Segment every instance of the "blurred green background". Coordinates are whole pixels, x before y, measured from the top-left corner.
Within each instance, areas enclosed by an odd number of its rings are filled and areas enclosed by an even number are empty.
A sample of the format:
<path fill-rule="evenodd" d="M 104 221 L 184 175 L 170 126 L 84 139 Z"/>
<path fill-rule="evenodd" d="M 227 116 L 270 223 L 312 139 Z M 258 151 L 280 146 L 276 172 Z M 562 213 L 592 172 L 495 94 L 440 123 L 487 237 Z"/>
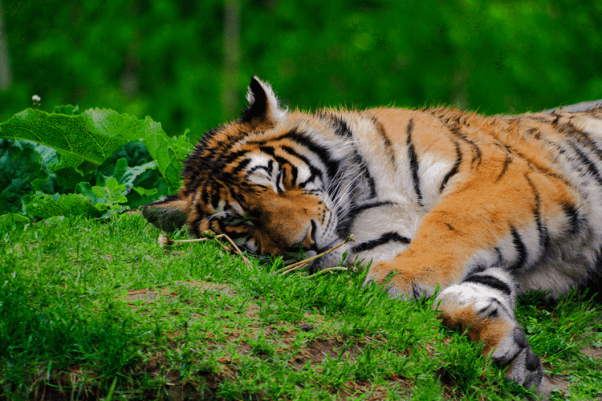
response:
<path fill-rule="evenodd" d="M 250 77 L 254 74 L 271 83 L 285 105 L 307 109 L 338 105 L 361 107 L 388 105 L 415 107 L 446 104 L 487 113 L 515 113 L 602 98 L 602 0 L 580 1 L 570 0 L 480 1 L 472 0 L 422 1 L 386 0 L 351 1 L 335 0 L 213 0 L 187 1 L 137 0 L 1 0 L 2 22 L 0 29 L 0 117 L 3 122 L 15 113 L 31 105 L 31 95 L 41 95 L 43 110 L 51 110 L 55 105 L 72 103 L 83 109 L 93 107 L 109 108 L 141 117 L 148 115 L 160 122 L 170 136 L 191 128 L 193 137 L 229 119 L 238 118 Z"/>

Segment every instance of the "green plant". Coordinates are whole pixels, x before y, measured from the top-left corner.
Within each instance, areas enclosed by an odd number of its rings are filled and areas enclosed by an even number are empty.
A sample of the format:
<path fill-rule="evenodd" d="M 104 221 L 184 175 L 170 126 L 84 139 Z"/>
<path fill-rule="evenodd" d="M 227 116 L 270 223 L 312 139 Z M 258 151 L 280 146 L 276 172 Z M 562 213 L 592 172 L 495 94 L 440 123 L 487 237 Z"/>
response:
<path fill-rule="evenodd" d="M 120 185 L 114 177 L 112 177 L 107 180 L 105 187 L 96 186 L 92 187 L 92 191 L 97 197 L 105 200 L 104 204 L 108 211 L 103 216 L 111 216 L 115 218 L 117 214 L 126 209 L 122 204 L 128 203 L 128 201 L 124 194 L 126 186 L 124 183 Z"/>
<path fill-rule="evenodd" d="M 34 109 L 29 109 L 17 114 L 7 122 L 0 124 L 0 213 L 2 224 L 14 224 L 17 215 L 36 220 L 57 216 L 87 215 L 93 217 L 109 217 L 129 208 L 134 208 L 176 191 L 180 184 L 181 161 L 192 147 L 186 134 L 179 137 L 170 138 L 161 130 L 161 125 L 148 118 L 142 120 L 110 110 L 91 109 L 80 113 L 78 106 L 62 106 L 49 113 Z"/>

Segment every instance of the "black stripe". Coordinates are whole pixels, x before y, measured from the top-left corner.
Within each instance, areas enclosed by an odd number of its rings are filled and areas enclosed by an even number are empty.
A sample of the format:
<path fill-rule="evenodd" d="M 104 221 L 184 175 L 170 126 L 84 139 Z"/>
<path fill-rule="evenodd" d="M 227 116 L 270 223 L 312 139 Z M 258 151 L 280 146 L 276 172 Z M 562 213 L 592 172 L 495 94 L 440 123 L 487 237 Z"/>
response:
<path fill-rule="evenodd" d="M 275 150 L 273 146 L 264 145 L 259 147 L 259 149 L 263 152 L 271 156 L 274 156 L 275 154 Z"/>
<path fill-rule="evenodd" d="M 331 112 L 323 110 L 317 111 L 312 115 L 322 120 L 325 120 L 332 125 L 333 130 L 335 135 L 344 137 L 349 139 L 352 135 L 352 132 L 346 122 L 343 118 Z"/>
<path fill-rule="evenodd" d="M 490 305 L 476 312 L 483 318 L 497 318 L 499 314 L 497 309 L 491 309 Z M 492 310 L 486 315 L 482 314 L 488 309 L 490 309 Z"/>
<path fill-rule="evenodd" d="M 526 247 L 520 235 L 515 228 L 511 225 L 511 230 L 512 240 L 516 251 L 518 255 L 518 260 L 509 268 L 512 270 L 516 270 L 522 268 L 527 258 L 527 252 Z"/>
<path fill-rule="evenodd" d="M 472 275 L 468 277 L 464 281 L 465 284 L 466 282 L 480 284 L 488 286 L 500 291 L 507 295 L 511 295 L 512 291 L 510 286 L 505 283 L 501 280 L 493 276 L 480 274 L 478 275 Z"/>
<path fill-rule="evenodd" d="M 525 179 L 526 179 L 534 194 L 535 200 L 535 204 L 533 212 L 535 219 L 539 237 L 539 244 L 542 256 L 549 244 L 550 239 L 549 234 L 547 227 L 543 223 L 541 217 L 540 209 L 541 205 L 540 197 L 536 187 L 529 177 L 525 173 Z"/>
<path fill-rule="evenodd" d="M 483 317 L 497 318 L 499 315 L 499 311 L 502 310 L 506 315 L 511 317 L 512 315 L 507 309 L 498 299 L 491 297 L 489 299 L 488 297 L 489 304 L 485 307 L 477 311 L 477 313 Z M 485 315 L 482 314 L 488 309 L 493 309 L 489 314 Z M 498 305 L 496 306 L 498 307 L 494 309 L 492 306 L 494 304 Z"/>
<path fill-rule="evenodd" d="M 374 178 L 372 176 L 365 161 L 359 153 L 354 149 L 355 156 L 354 154 L 354 159 L 353 164 L 358 165 L 361 171 L 362 177 L 367 181 L 370 193 L 369 198 L 371 199 L 376 197 L 376 191 Z"/>
<path fill-rule="evenodd" d="M 473 167 L 474 162 L 477 161 L 477 167 L 479 166 L 482 160 L 482 156 L 481 151 L 478 145 L 473 141 L 469 139 L 463 134 L 459 132 L 458 128 L 454 128 L 450 130 L 453 134 L 467 143 L 470 144 L 473 149 L 474 153 L 474 155 L 471 161 L 471 167 Z"/>
<path fill-rule="evenodd" d="M 393 148 L 391 142 L 387 136 L 386 132 L 382 124 L 374 117 L 373 118 L 373 122 L 376 126 L 378 132 L 382 139 L 384 143 L 385 150 L 387 153 L 390 160 L 390 162 L 394 168 L 396 164 L 395 161 L 395 157 Z"/>
<path fill-rule="evenodd" d="M 268 172 L 268 167 L 266 166 L 260 165 L 262 166 L 255 166 L 247 171 L 246 176 L 250 175 L 254 172 L 258 170 L 266 170 L 264 171 Z"/>
<path fill-rule="evenodd" d="M 350 211 L 351 216 L 352 215 L 356 215 L 366 210 L 373 208 L 375 208 L 388 205 L 394 205 L 394 203 L 389 201 L 378 201 L 380 202 L 376 202 L 362 205 L 356 207 Z"/>
<path fill-rule="evenodd" d="M 471 268 L 470 267 L 470 271 L 467 277 L 476 274 L 481 273 L 488 269 L 485 265 L 479 264 L 475 266 Z"/>
<path fill-rule="evenodd" d="M 407 127 L 407 140 L 408 156 L 410 164 L 410 168 L 412 173 L 412 177 L 414 185 L 414 189 L 416 193 L 419 205 L 423 206 L 422 200 L 422 196 L 420 186 L 420 181 L 418 171 L 419 167 L 417 159 L 415 150 L 411 139 L 412 129 L 413 131 L 414 122 L 411 118 Z"/>
<path fill-rule="evenodd" d="M 495 182 L 497 182 L 504 176 L 507 171 L 509 165 L 512 161 L 511 155 L 507 153 L 506 156 L 506 158 L 502 167 L 502 170 L 496 179 Z"/>
<path fill-rule="evenodd" d="M 291 165 L 291 175 L 292 175 L 290 179 L 291 185 L 297 185 L 298 171 L 297 167 L 293 165 Z"/>
<path fill-rule="evenodd" d="M 503 261 L 503 257 L 501 251 L 497 246 L 494 250 L 497 256 L 496 267 L 502 267 Z"/>
<path fill-rule="evenodd" d="M 569 122 L 566 129 L 569 130 L 571 134 L 578 136 L 579 143 L 585 146 L 593 152 L 597 157 L 599 161 L 602 161 L 602 151 L 596 144 L 589 136 L 585 131 L 581 130 L 574 126 L 572 122 Z"/>
<path fill-rule="evenodd" d="M 297 185 L 301 188 L 304 188 L 307 184 L 311 182 L 316 178 L 317 174 L 315 174 L 311 173 L 309 177 L 303 182 L 302 182 Z"/>
<path fill-rule="evenodd" d="M 241 157 L 246 155 L 249 151 L 248 149 L 244 149 L 229 154 L 227 157 L 223 158 L 225 163 L 228 164 Z"/>
<path fill-rule="evenodd" d="M 494 361 L 503 365 L 504 366 L 508 366 L 512 364 L 517 358 L 517 357 L 521 355 L 524 349 L 529 347 L 528 342 L 524 333 L 520 328 L 515 328 L 513 335 L 514 342 L 518 345 L 519 349 L 513 356 L 509 357 L 507 353 L 501 357 L 495 358 L 494 357 Z"/>
<path fill-rule="evenodd" d="M 322 178 L 322 172 L 313 165 L 309 159 L 292 148 L 282 144 L 281 149 L 290 155 L 297 158 L 306 164 L 310 171 L 311 175 L 316 175 Z M 293 165 L 294 170 L 293 174 L 294 178 L 292 182 L 295 186 L 297 175 L 297 168 Z"/>
<path fill-rule="evenodd" d="M 240 171 L 244 169 L 252 160 L 252 158 L 245 158 L 232 170 L 231 175 L 236 175 Z M 258 169 L 265 169 L 270 175 L 272 168 L 273 163 L 270 159 L 268 166 L 255 166 L 245 173 L 247 176 Z M 263 146 L 259 148 L 263 152 L 274 157 L 274 148 L 270 146 Z"/>
<path fill-rule="evenodd" d="M 492 303 L 496 303 L 500 309 L 502 309 L 507 316 L 512 317 L 513 315 L 513 313 L 507 309 L 505 305 L 501 303 L 498 299 L 494 298 L 490 298 L 490 300 Z"/>
<path fill-rule="evenodd" d="M 414 299 L 420 299 L 423 292 L 419 286 L 415 284 L 412 284 L 412 295 Z"/>
<path fill-rule="evenodd" d="M 476 160 L 477 162 L 477 167 L 479 166 L 482 160 L 482 156 L 481 151 L 477 144 L 473 141 L 467 138 L 467 136 L 459 131 L 459 122 L 461 115 L 454 123 L 450 123 L 450 119 L 445 119 L 438 115 L 432 114 L 437 118 L 448 128 L 453 135 L 465 142 L 469 144 L 473 149 L 474 155 L 471 161 L 471 168 Z"/>
<path fill-rule="evenodd" d="M 569 146 L 574 150 L 578 157 L 598 183 L 598 184 L 602 186 L 602 178 L 600 175 L 600 173 L 595 165 L 579 147 L 573 143 L 569 143 Z"/>
<path fill-rule="evenodd" d="M 580 230 L 580 223 L 581 219 L 580 218 L 579 213 L 575 207 L 575 206 L 564 202 L 561 206 L 562 206 L 564 212 L 570 222 L 570 226 L 569 233 L 572 234 L 577 234 Z"/>
<path fill-rule="evenodd" d="M 312 167 L 311 163 L 309 159 L 292 148 L 286 145 L 281 145 L 281 149 L 290 155 L 302 161 L 311 168 Z"/>
<path fill-rule="evenodd" d="M 351 138 L 352 134 L 351 130 L 350 129 L 346 122 L 341 118 L 337 116 L 329 115 L 331 116 L 327 116 L 331 119 L 333 125 L 335 128 L 335 134 L 346 138 Z"/>
<path fill-rule="evenodd" d="M 210 196 L 211 196 L 211 204 L 215 210 L 216 209 L 217 209 L 220 199 L 219 195 L 219 191 L 216 189 L 214 189 Z"/>
<path fill-rule="evenodd" d="M 525 348 L 526 347 L 520 347 L 518 351 L 511 357 L 506 356 L 509 354 L 504 354 L 503 356 L 499 357 L 494 357 L 493 360 L 498 364 L 505 367 L 505 366 L 509 366 L 512 364 Z"/>
<path fill-rule="evenodd" d="M 459 145 L 458 142 L 454 141 L 456 152 L 457 157 L 455 162 L 452 168 L 446 175 L 444 178 L 440 187 L 439 193 L 442 193 L 449 180 L 456 174 L 458 173 L 460 164 L 461 164 L 462 160 L 462 153 Z"/>
<path fill-rule="evenodd" d="M 535 137 L 535 139 L 540 139 L 540 135 L 537 128 L 529 128 L 531 129 L 527 129 L 526 134 L 527 132 L 527 135 Z"/>
<path fill-rule="evenodd" d="M 382 234 L 380 238 L 362 243 L 355 246 L 355 252 L 361 252 L 373 249 L 381 245 L 386 244 L 390 242 L 398 242 L 404 244 L 410 244 L 410 239 L 402 236 L 395 232 L 389 232 L 389 233 Z"/>
<path fill-rule="evenodd" d="M 505 145 L 508 151 L 525 160 L 528 164 L 534 168 L 539 172 L 549 177 L 556 179 L 560 181 L 564 184 L 569 187 L 574 187 L 566 178 L 552 171 L 548 168 L 540 165 L 536 163 L 531 159 L 526 156 L 519 151 L 507 145 Z"/>
<path fill-rule="evenodd" d="M 210 195 L 208 189 L 209 188 L 203 187 L 201 194 L 201 199 L 203 204 L 208 205 L 210 202 Z M 198 206 L 198 203 L 197 204 Z"/>

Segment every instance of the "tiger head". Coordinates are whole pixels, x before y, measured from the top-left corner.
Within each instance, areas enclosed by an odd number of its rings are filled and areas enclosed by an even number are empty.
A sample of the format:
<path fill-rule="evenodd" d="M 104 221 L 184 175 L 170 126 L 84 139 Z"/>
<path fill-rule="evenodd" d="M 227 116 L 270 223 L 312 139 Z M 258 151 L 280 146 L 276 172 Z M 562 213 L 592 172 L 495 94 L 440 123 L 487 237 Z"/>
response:
<path fill-rule="evenodd" d="M 185 162 L 182 187 L 177 195 L 170 196 L 146 206 L 143 211 L 144 217 L 156 227 L 168 231 L 187 224 L 190 235 L 197 237 L 208 231 L 226 234 L 238 244 L 255 253 L 282 255 L 303 251 L 312 256 L 341 242 L 349 234 L 348 219 L 357 185 L 357 173 L 350 165 L 353 150 L 345 141 L 346 124 L 332 112 L 327 111 L 312 115 L 296 111 L 292 112 L 282 109 L 270 86 L 253 77 L 247 94 L 248 106 L 242 113 L 241 119 L 207 132 Z M 320 262 L 322 266 L 335 265 L 348 247 L 343 247 Z"/>

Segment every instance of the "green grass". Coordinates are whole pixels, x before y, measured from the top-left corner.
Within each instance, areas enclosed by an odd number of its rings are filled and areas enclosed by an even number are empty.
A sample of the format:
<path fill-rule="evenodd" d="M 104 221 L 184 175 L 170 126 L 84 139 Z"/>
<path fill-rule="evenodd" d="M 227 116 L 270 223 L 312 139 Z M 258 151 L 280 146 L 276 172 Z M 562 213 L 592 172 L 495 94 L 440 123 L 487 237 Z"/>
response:
<path fill-rule="evenodd" d="M 427 302 L 399 302 L 388 298 L 378 287 L 361 287 L 365 271 L 340 271 L 314 276 L 301 272 L 284 275 L 271 274 L 283 265 L 280 259 L 253 260 L 254 268 L 248 269 L 237 256 L 228 255 L 214 242 L 180 245 L 167 250 L 157 246 L 158 231 L 147 225 L 139 215 L 123 215 L 109 224 L 76 218 L 70 220 L 52 219 L 33 225 L 0 232 L 0 398 L 9 400 L 32 399 L 136 399 L 313 400 L 348 399 L 371 400 L 432 400 L 455 399 L 478 400 L 536 399 L 532 393 L 504 381 L 503 371 L 481 356 L 480 347 L 458 332 L 442 328 Z M 553 392 L 551 399 L 593 399 L 602 396 L 602 364 L 599 357 L 584 355 L 580 349 L 602 346 L 602 307 L 575 293 L 557 304 L 548 303 L 541 294 L 532 294 L 520 303 L 518 316 L 536 353 L 543 357 L 545 372 L 572 384 L 571 393 Z"/>

